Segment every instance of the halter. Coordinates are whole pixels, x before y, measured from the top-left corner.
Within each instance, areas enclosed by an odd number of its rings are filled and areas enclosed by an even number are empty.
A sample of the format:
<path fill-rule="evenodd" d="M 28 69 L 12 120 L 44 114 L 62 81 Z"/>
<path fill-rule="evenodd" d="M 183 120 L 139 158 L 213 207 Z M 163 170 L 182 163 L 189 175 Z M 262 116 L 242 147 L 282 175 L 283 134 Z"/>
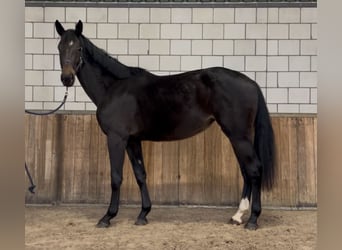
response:
<path fill-rule="evenodd" d="M 79 49 L 81 53 L 79 60 L 79 62 L 74 69 L 75 71 L 76 74 L 80 68 L 81 67 L 83 63 L 83 59 L 82 55 L 83 49 L 81 46 Z M 68 64 L 72 66 L 71 60 L 70 59 L 66 59 L 64 63 L 64 65 L 68 65 Z"/>
<path fill-rule="evenodd" d="M 76 67 L 75 72 L 77 73 L 79 69 L 83 63 L 83 58 L 81 54 L 78 65 Z"/>
<path fill-rule="evenodd" d="M 79 62 L 75 69 L 76 74 L 80 68 L 81 67 L 83 63 L 83 59 L 82 55 L 83 51 L 83 47 L 80 47 L 79 49 L 81 53 L 80 54 Z"/>

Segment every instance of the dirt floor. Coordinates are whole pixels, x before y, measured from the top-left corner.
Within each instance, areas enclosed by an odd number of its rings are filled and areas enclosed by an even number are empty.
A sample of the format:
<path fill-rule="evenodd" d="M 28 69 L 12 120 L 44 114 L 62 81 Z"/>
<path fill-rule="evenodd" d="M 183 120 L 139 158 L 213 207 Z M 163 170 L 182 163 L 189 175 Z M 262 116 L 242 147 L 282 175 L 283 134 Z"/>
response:
<path fill-rule="evenodd" d="M 123 206 L 109 228 L 101 229 L 94 227 L 98 220 L 106 210 L 106 207 L 98 206 L 27 206 L 25 217 L 25 249 L 78 249 L 82 250 L 93 249 L 156 249 L 160 250 L 203 249 L 234 249 L 252 250 L 256 249 L 269 250 L 280 250 L 285 249 L 302 250 L 315 249 L 317 233 L 317 211 L 293 211 L 264 209 L 259 221 L 259 229 L 255 231 L 244 230 L 243 224 L 239 226 L 227 224 L 228 219 L 234 214 L 235 209 L 182 207 L 154 207 L 148 217 L 150 223 L 145 226 L 134 226 L 135 219 L 139 212 L 139 208 Z"/>

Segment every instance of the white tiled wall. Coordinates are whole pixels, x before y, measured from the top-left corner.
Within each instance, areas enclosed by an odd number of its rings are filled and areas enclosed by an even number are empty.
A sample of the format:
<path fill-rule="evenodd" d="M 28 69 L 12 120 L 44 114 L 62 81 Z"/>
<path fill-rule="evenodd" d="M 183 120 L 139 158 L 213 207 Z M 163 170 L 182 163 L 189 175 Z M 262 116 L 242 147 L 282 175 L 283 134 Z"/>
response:
<path fill-rule="evenodd" d="M 81 19 L 84 24 L 84 34 L 96 44 L 127 65 L 143 67 L 155 73 L 164 75 L 213 66 L 222 66 L 241 71 L 258 82 L 262 89 L 272 113 L 317 113 L 317 25 L 316 8 L 91 8 L 69 7 L 26 7 L 25 40 L 25 102 L 27 109 L 51 109 L 57 106 L 64 96 L 64 88 L 60 82 L 60 69 L 57 48 L 58 36 L 54 29 L 54 21 L 58 19 L 68 28 L 74 28 L 75 22 Z M 65 110 L 94 110 L 95 108 L 77 81 L 75 87 L 71 88 Z"/>

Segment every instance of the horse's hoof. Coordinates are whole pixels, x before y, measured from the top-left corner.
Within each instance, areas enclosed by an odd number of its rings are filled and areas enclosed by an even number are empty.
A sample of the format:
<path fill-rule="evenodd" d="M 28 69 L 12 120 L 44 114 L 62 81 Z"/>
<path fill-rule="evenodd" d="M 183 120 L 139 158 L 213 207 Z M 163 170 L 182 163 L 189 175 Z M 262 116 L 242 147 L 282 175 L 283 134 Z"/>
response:
<path fill-rule="evenodd" d="M 110 222 L 107 222 L 99 221 L 96 226 L 98 228 L 108 228 L 110 226 Z"/>
<path fill-rule="evenodd" d="M 245 226 L 246 229 L 251 230 L 255 230 L 259 227 L 258 226 L 256 223 L 252 223 L 248 222 Z"/>
<path fill-rule="evenodd" d="M 137 219 L 135 223 L 135 225 L 139 225 L 139 226 L 148 224 L 148 222 L 146 218 L 142 219 Z"/>
<path fill-rule="evenodd" d="M 240 225 L 241 223 L 237 221 L 232 218 L 231 218 L 228 223 L 228 224 L 235 225 Z"/>

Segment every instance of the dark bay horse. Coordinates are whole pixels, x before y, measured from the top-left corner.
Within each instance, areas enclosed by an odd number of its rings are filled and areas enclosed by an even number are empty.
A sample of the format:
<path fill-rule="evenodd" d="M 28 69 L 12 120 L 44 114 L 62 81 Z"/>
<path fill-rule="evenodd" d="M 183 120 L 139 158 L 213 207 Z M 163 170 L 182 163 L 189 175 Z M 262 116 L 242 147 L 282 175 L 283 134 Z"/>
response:
<path fill-rule="evenodd" d="M 97 47 L 82 34 L 83 26 L 81 20 L 76 24 L 75 29 L 65 30 L 57 19 L 55 25 L 57 31 L 61 38 L 58 46 L 62 71 L 61 80 L 65 86 L 73 86 L 76 75 L 87 94 L 97 107 L 96 113 L 98 122 L 107 139 L 111 170 L 111 185 L 112 191 L 110 204 L 107 212 L 98 222 L 97 227 L 109 227 L 111 219 L 118 214 L 120 187 L 122 181 L 123 165 L 125 149 L 127 151 L 141 193 L 142 205 L 141 211 L 136 221 L 136 225 L 143 225 L 147 223 L 146 215 L 151 211 L 151 202 L 146 183 L 146 175 L 141 146 L 141 140 L 164 141 L 182 139 L 192 136 L 202 131 L 215 121 L 219 124 L 224 134 L 229 138 L 240 166 L 244 182 L 241 201 L 237 213 L 231 218 L 230 223 L 238 224 L 242 223 L 242 214 L 249 209 L 251 199 L 251 214 L 245 227 L 249 229 L 257 229 L 257 220 L 261 212 L 261 188 L 269 189 L 273 186 L 274 172 L 274 137 L 269 115 L 262 92 L 256 83 L 243 74 L 229 69 L 218 67 L 192 71 L 180 74 L 167 76 L 157 76 L 141 68 L 125 66 L 102 50 Z"/>

